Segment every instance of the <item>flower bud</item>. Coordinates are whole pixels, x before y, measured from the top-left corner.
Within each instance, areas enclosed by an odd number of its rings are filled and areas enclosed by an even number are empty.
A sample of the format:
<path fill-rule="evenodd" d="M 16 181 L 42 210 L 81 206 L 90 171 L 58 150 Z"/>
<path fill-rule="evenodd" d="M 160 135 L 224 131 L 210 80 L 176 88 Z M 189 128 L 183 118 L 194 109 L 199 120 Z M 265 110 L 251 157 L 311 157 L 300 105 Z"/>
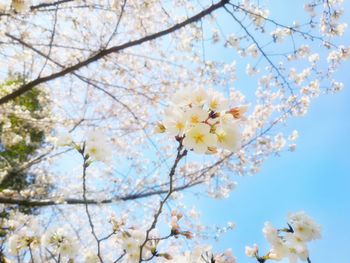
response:
<path fill-rule="evenodd" d="M 12 3 L 11 4 L 15 11 L 19 13 L 26 12 L 29 8 L 30 3 L 29 2 L 31 1 L 25 0 L 12 0 Z"/>
<path fill-rule="evenodd" d="M 216 154 L 218 151 L 216 147 L 208 147 L 206 154 Z"/>
<path fill-rule="evenodd" d="M 172 260 L 173 258 L 170 254 L 166 253 L 161 253 L 157 255 L 159 256 L 157 257 L 163 257 L 167 260 Z"/>
<path fill-rule="evenodd" d="M 193 233 L 189 231 L 182 231 L 180 234 L 184 236 L 188 239 L 192 239 L 193 237 Z"/>
<path fill-rule="evenodd" d="M 248 105 L 245 105 L 241 106 L 235 107 L 226 112 L 232 114 L 232 116 L 236 119 L 240 119 L 242 118 L 244 113 L 246 113 L 248 109 Z"/>
<path fill-rule="evenodd" d="M 246 246 L 245 248 L 245 252 L 246 256 L 251 257 L 257 257 L 258 253 L 258 246 L 255 244 L 254 243 L 253 247 Z"/>
<path fill-rule="evenodd" d="M 154 130 L 155 133 L 164 133 L 166 130 L 165 126 L 161 123 L 159 122 L 158 122 L 155 127 Z"/>

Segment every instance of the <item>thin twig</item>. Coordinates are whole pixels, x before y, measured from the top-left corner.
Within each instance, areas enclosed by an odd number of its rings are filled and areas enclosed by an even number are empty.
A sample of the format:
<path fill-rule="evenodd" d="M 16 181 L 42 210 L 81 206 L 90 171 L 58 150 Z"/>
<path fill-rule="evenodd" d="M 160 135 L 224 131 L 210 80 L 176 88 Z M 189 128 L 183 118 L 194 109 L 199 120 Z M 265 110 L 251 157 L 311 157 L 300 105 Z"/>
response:
<path fill-rule="evenodd" d="M 86 192 L 87 192 L 86 187 L 86 177 L 87 173 L 86 172 L 87 168 L 89 165 L 89 157 L 84 151 L 85 147 L 85 143 L 84 145 L 80 152 L 83 158 L 83 198 L 85 202 L 85 211 L 88 218 L 89 223 L 91 230 L 91 232 L 96 241 L 97 245 L 97 255 L 101 263 L 103 263 L 103 258 L 102 260 L 100 245 L 100 241 L 96 234 L 94 225 L 92 221 L 92 220 L 87 201 Z"/>
<path fill-rule="evenodd" d="M 173 186 L 173 178 L 178 164 L 183 157 L 187 155 L 187 150 L 183 150 L 182 142 L 180 140 L 179 145 L 179 146 L 177 150 L 177 155 L 172 167 L 169 173 L 169 189 L 167 194 L 161 202 L 152 222 L 152 223 L 148 230 L 147 228 L 146 235 L 144 242 L 143 242 L 140 247 L 140 251 L 139 262 L 143 261 L 142 255 L 143 249 L 146 244 L 150 239 L 150 232 L 156 227 L 158 220 L 159 217 L 162 212 L 163 207 L 171 195 L 174 191 Z"/>

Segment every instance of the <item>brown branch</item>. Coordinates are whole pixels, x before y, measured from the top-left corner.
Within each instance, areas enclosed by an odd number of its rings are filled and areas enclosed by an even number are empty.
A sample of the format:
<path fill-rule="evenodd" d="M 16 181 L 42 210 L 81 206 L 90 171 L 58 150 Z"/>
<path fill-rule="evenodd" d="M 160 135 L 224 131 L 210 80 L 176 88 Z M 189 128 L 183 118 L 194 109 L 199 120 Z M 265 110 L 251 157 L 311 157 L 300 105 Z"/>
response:
<path fill-rule="evenodd" d="M 144 125 L 142 125 L 141 121 L 144 121 L 137 116 L 128 105 L 123 102 L 115 96 L 112 93 L 96 84 L 99 82 L 91 80 L 75 72 L 70 73 L 75 76 L 82 81 L 102 92 L 109 96 L 112 99 L 118 103 L 124 108 L 126 109 L 139 125 L 149 141 L 150 141 L 151 145 L 162 155 L 149 136 L 146 131 Z M 65 67 L 51 58 L 39 50 L 35 48 L 29 44 L 18 38 L 7 33 L 5 35 L 10 38 L 20 43 L 26 47 L 32 50 L 61 68 Z"/>
<path fill-rule="evenodd" d="M 146 236 L 144 241 L 141 245 L 140 247 L 140 251 L 139 262 L 145 261 L 149 261 L 146 258 L 146 260 L 142 258 L 142 254 L 144 246 L 148 243 L 147 242 L 151 240 L 150 236 L 150 232 L 156 227 L 159 217 L 161 214 L 164 206 L 174 191 L 173 182 L 173 178 L 175 174 L 176 169 L 178 165 L 178 164 L 183 157 L 187 155 L 187 150 L 183 150 L 182 141 L 180 141 L 180 144 L 177 150 L 177 155 L 172 167 L 169 173 L 169 189 L 166 196 L 164 198 L 160 203 L 157 211 L 154 216 L 154 218 L 151 225 L 147 230 L 146 232 Z M 154 255 L 153 253 L 152 257 L 152 259 Z"/>
<path fill-rule="evenodd" d="M 111 35 L 105 45 L 105 48 L 107 48 L 109 44 L 112 40 L 115 35 L 116 35 L 124 13 L 127 0 L 124 0 L 121 7 L 121 11 L 119 16 L 115 27 L 112 34 Z"/>
<path fill-rule="evenodd" d="M 58 12 L 58 8 L 57 6 L 55 12 L 54 16 L 53 27 L 50 39 L 49 45 L 49 49 L 46 60 L 45 61 L 43 66 L 38 75 L 38 77 L 40 77 L 42 72 L 43 72 L 48 62 L 48 58 L 50 57 L 52 50 L 52 44 L 53 44 L 56 31 L 57 21 Z"/>
<path fill-rule="evenodd" d="M 75 72 L 72 72 L 72 75 L 76 76 L 77 78 L 86 83 L 103 92 L 127 109 L 128 113 L 129 111 L 136 121 L 140 121 L 139 120 L 138 116 L 131 110 L 129 106 L 122 102 L 115 96 L 111 93 L 97 85 L 87 78 Z M 50 57 L 50 56 L 45 54 L 39 50 L 35 48 L 29 44 L 18 38 L 10 34 L 6 33 L 5 34 L 6 36 L 20 43 L 24 46 L 32 50 L 37 53 L 43 57 L 47 60 L 62 68 L 64 68 L 64 66 L 51 58 Z"/>
<path fill-rule="evenodd" d="M 117 196 L 113 198 L 109 199 L 105 199 L 100 201 L 97 201 L 93 199 L 86 199 L 86 200 L 75 198 L 69 198 L 59 201 L 52 199 L 31 199 L 19 198 L 3 197 L 5 196 L 0 197 L 0 204 L 17 205 L 32 207 L 42 207 L 56 205 L 78 205 L 87 204 L 91 205 L 110 204 L 120 201 L 128 201 L 140 199 L 148 197 L 167 193 L 169 189 L 161 189 L 159 190 L 151 191 L 143 193 L 129 194 L 122 196 Z M 173 188 L 173 192 L 181 191 L 195 186 L 203 182 L 201 181 L 197 181 Z"/>
<path fill-rule="evenodd" d="M 313 40 L 315 39 L 327 44 L 336 48 L 338 48 L 338 46 L 333 43 L 328 41 L 321 37 L 316 35 L 314 35 L 308 32 L 300 30 L 296 27 L 288 26 L 280 23 L 274 20 L 257 13 L 251 11 L 246 9 L 239 5 L 236 5 L 232 3 L 229 3 L 230 6 L 237 10 L 240 10 L 245 13 L 262 19 L 273 24 L 278 27 L 284 28 L 290 30 L 291 32 L 300 34 L 301 36 L 305 38 L 307 37 L 311 40 Z"/>
<path fill-rule="evenodd" d="M 125 250 L 113 263 L 119 262 L 126 254 Z"/>
<path fill-rule="evenodd" d="M 36 5 L 30 7 L 30 10 L 33 11 L 40 8 L 50 7 L 54 6 L 58 6 L 58 5 L 70 2 L 72 2 L 75 0 L 62 0 L 58 1 L 50 3 L 43 3 Z"/>
<path fill-rule="evenodd" d="M 1 98 L 0 99 L 0 105 L 8 102 L 14 99 L 28 91 L 38 85 L 58 78 L 66 75 L 80 69 L 113 53 L 116 53 L 128 48 L 142 44 L 156 39 L 165 36 L 201 19 L 227 4 L 230 0 L 222 0 L 217 3 L 212 5 L 206 9 L 191 17 L 182 22 L 175 25 L 167 29 L 144 37 L 137 40 L 130 41 L 121 45 L 113 47 L 99 51 L 94 55 L 87 59 L 72 66 L 66 68 L 58 72 L 52 74 L 45 77 L 38 78 L 28 83 L 23 85 L 13 92 Z"/>
<path fill-rule="evenodd" d="M 42 207 L 56 205 L 80 205 L 85 203 L 95 205 L 105 204 L 109 204 L 120 201 L 128 201 L 146 198 L 151 196 L 164 194 L 168 192 L 168 189 L 158 189 L 160 190 L 155 190 L 141 193 L 129 194 L 122 196 L 116 196 L 111 199 L 105 199 L 101 201 L 97 201 L 92 199 L 82 200 L 83 199 L 69 198 L 65 199 L 59 202 L 57 200 L 49 199 L 33 199 L 15 198 L 0 196 L 0 204 L 17 205 L 32 207 Z M 173 187 L 173 192 L 181 191 L 186 189 L 191 188 L 204 182 L 206 178 L 200 178 L 214 167 L 222 164 L 234 155 L 233 151 L 220 159 L 214 163 L 194 173 L 188 174 L 187 177 L 193 176 L 195 174 L 200 174 L 191 181 L 178 187 Z M 294 104 L 286 111 L 272 122 L 265 129 L 243 144 L 241 147 L 243 149 L 255 141 L 260 137 L 266 134 L 278 123 L 287 115 L 285 114 L 291 114 L 293 109 L 299 105 L 299 103 Z"/>

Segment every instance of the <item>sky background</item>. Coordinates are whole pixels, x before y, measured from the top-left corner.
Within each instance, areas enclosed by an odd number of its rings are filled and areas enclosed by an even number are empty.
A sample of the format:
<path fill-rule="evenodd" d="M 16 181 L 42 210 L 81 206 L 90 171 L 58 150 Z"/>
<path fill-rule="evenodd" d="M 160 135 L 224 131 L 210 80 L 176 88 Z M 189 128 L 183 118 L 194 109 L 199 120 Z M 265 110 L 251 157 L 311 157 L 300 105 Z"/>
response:
<path fill-rule="evenodd" d="M 323 226 L 323 239 L 309 243 L 310 257 L 313 263 L 349 263 L 350 237 L 350 106 L 350 73 L 350 62 L 343 64 L 342 68 L 336 75 L 336 79 L 344 83 L 344 91 L 333 95 L 324 95 L 314 100 L 306 116 L 289 120 L 287 130 L 297 129 L 299 133 L 296 152 L 284 152 L 279 156 L 270 157 L 264 164 L 260 172 L 254 176 L 237 177 L 238 186 L 227 200 L 214 200 L 207 198 L 194 199 L 188 206 L 195 205 L 202 215 L 204 224 L 225 226 L 228 221 L 234 221 L 237 226 L 235 230 L 223 236 L 220 242 L 216 243 L 215 247 L 222 250 L 232 246 L 239 263 L 257 262 L 253 259 L 247 258 L 244 254 L 245 245 L 258 244 L 262 254 L 268 251 L 269 247 L 262 234 L 262 228 L 265 221 L 270 221 L 277 227 L 285 227 L 287 213 L 303 210 Z M 292 21 L 302 15 L 302 8 L 304 1 L 271 0 L 271 13 L 286 21 Z M 222 51 L 208 49 L 208 55 L 220 55 Z M 349 31 L 344 38 L 345 44 L 350 45 Z M 350 10 L 350 0 L 345 0 L 346 10 Z M 348 13 L 344 20 L 350 22 Z M 230 26 L 228 20 L 226 26 Z"/>

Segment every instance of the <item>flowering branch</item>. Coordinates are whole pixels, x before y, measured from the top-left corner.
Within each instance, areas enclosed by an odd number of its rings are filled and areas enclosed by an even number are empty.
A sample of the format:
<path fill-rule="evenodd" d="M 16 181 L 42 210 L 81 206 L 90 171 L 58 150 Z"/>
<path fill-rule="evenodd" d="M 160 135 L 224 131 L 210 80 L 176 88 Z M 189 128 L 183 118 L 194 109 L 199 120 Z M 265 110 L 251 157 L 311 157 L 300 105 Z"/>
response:
<path fill-rule="evenodd" d="M 233 176 L 257 173 L 268 156 L 295 149 L 296 130 L 286 136 L 274 129 L 280 124 L 285 124 L 288 118 L 305 114 L 312 99 L 325 90 L 339 91 L 343 85 L 330 78 L 342 61 L 350 57 L 350 48 L 342 45 L 336 37 L 343 35 L 346 25 L 341 21 L 343 13 L 340 1 L 316 0 L 305 4 L 306 20 L 289 24 L 277 21 L 261 1 L 205 1 L 207 7 L 192 1 L 124 0 L 94 1 L 53 0 L 49 3 L 38 1 L 11 0 L 8 4 L 0 4 L 0 34 L 7 37 L 0 44 L 3 76 L 11 72 L 22 77 L 18 83 L 7 82 L 0 86 L 0 148 L 0 180 L 12 178 L 8 171 L 29 173 L 23 188 L 18 188 L 9 183 L 0 188 L 0 261 L 63 262 L 80 261 L 88 263 L 119 262 L 174 262 L 237 263 L 231 250 L 215 254 L 210 246 L 201 243 L 211 236 L 216 239 L 233 226 L 207 228 L 202 225 L 200 215 L 195 207 L 189 208 L 176 193 L 201 184 L 196 190 L 215 198 L 226 198 L 235 186 Z M 263 234 L 271 246 L 267 253 L 259 254 L 257 245 L 246 248 L 246 254 L 258 263 L 287 258 L 292 262 L 300 260 L 310 263 L 308 242 L 320 237 L 320 228 L 301 212 L 288 217 L 288 228 L 277 229 L 266 223 Z M 38 112 L 38 107 L 28 107 L 25 98 L 31 94 L 35 99 L 49 101 L 50 105 L 42 106 L 44 119 L 40 122 L 29 114 Z M 240 91 L 242 66 L 257 85 L 255 95 L 256 100 L 252 98 L 254 86 Z M 27 120 L 42 130 L 43 139 L 37 144 L 34 136 L 25 132 Z M 83 159 L 76 174 L 75 158 L 55 156 L 76 149 Z M 229 56 L 220 59 L 220 51 L 212 57 L 210 48 L 215 45 L 231 49 Z M 227 20 L 228 16 L 235 27 L 221 28 L 218 22 Z M 36 148 L 20 160 L 17 152 L 31 147 Z M 185 248 L 183 238 L 190 239 L 196 240 Z M 13 166 L 8 160 L 10 155 L 19 160 Z M 45 96 L 37 96 L 31 93 L 37 90 L 45 92 Z M 318 21 L 316 12 L 324 5 Z M 165 208 L 176 205 L 168 215 Z M 19 143 L 21 150 L 11 150 Z M 315 39 L 318 45 L 307 45 Z M 157 194 L 160 201 L 153 202 Z M 168 228 L 160 233 L 166 223 Z M 66 147 L 64 152 L 57 147 Z"/>
<path fill-rule="evenodd" d="M 52 74 L 44 77 L 38 78 L 25 84 L 21 86 L 16 90 L 0 99 L 0 105 L 8 102 L 14 99 L 35 87 L 43 83 L 53 80 L 71 73 L 80 69 L 113 53 L 116 53 L 128 48 L 139 45 L 151 41 L 169 34 L 174 32 L 192 23 L 196 22 L 206 16 L 210 14 L 216 10 L 222 7 L 230 1 L 226 0 L 222 0 L 217 3 L 212 5 L 206 9 L 191 17 L 182 22 L 175 25 L 165 30 L 146 36 L 142 38 L 125 43 L 121 45 L 112 47 L 98 52 L 87 59 L 72 66 L 66 68 L 61 71 Z"/>
<path fill-rule="evenodd" d="M 264 20 L 269 22 L 275 25 L 276 26 L 286 29 L 299 34 L 304 37 L 307 37 L 313 40 L 315 39 L 320 41 L 325 44 L 325 43 L 330 46 L 337 48 L 337 46 L 329 41 L 319 36 L 311 34 L 310 32 L 303 31 L 298 29 L 297 27 L 287 26 L 280 23 L 274 20 L 267 17 L 260 15 L 262 14 L 255 13 L 247 9 L 242 7 L 242 6 L 231 3 L 228 4 L 233 7 L 236 10 L 240 10 L 245 13 Z"/>
<path fill-rule="evenodd" d="M 128 201 L 135 200 L 157 195 L 163 194 L 169 191 L 165 189 L 163 190 L 159 190 L 142 193 L 130 194 L 123 196 L 117 196 L 111 199 L 98 200 L 90 199 L 85 199 L 87 200 L 81 199 L 72 198 L 62 199 L 37 199 L 39 200 L 33 199 L 15 198 L 7 197 L 0 197 L 0 204 L 8 204 L 25 206 L 30 207 L 40 207 L 62 205 L 76 205 L 87 204 L 92 205 L 111 204 L 120 201 Z M 192 183 L 184 184 L 183 186 L 173 187 L 173 192 L 181 191 L 188 188 L 195 186 L 202 182 L 194 182 Z"/>
<path fill-rule="evenodd" d="M 93 236 L 96 241 L 97 245 L 97 255 L 101 263 L 103 262 L 101 254 L 100 243 L 101 242 L 99 238 L 97 236 L 93 222 L 89 211 L 86 194 L 86 170 L 91 163 L 91 160 L 89 159 L 89 155 L 85 153 L 85 143 L 84 143 L 82 148 L 77 151 L 79 151 L 83 158 L 83 199 L 85 203 L 85 211 L 88 218 L 89 223 L 91 230 L 91 232 Z"/>
<path fill-rule="evenodd" d="M 180 139 L 179 144 L 179 145 L 177 149 L 177 155 L 172 167 L 169 173 L 169 189 L 167 194 L 164 198 L 160 203 L 158 210 L 154 216 L 153 222 L 152 223 L 150 227 L 146 232 L 146 236 L 144 241 L 141 245 L 140 247 L 140 251 L 139 262 L 151 260 L 155 255 L 154 253 L 150 259 L 144 259 L 143 260 L 142 255 L 144 247 L 148 241 L 152 240 L 152 238 L 150 238 L 150 232 L 156 227 L 158 220 L 159 217 L 162 212 L 163 207 L 174 191 L 173 184 L 173 177 L 177 168 L 178 164 L 183 157 L 187 155 L 187 150 L 183 150 L 183 147 L 182 142 Z"/>
<path fill-rule="evenodd" d="M 255 38 L 248 30 L 240 20 L 235 16 L 233 12 L 231 12 L 228 8 L 224 7 L 224 8 L 231 16 L 240 26 L 245 32 L 253 42 L 261 53 L 262 55 L 273 69 L 274 69 L 276 73 L 282 80 L 285 86 L 286 85 L 287 86 L 291 93 L 292 94 L 293 94 L 293 90 L 286 78 L 281 72 L 279 68 L 274 64 Z"/>
<path fill-rule="evenodd" d="M 265 238 L 272 245 L 270 250 L 265 256 L 259 256 L 259 250 L 256 244 L 252 247 L 246 246 L 245 253 L 248 257 L 255 258 L 259 263 L 263 263 L 269 260 L 280 260 L 284 258 L 289 258 L 290 262 L 295 262 L 299 259 L 311 263 L 307 246 L 307 242 L 321 238 L 321 227 L 308 216 L 305 212 L 301 211 L 302 212 L 290 213 L 288 216 L 288 228 L 279 229 L 275 229 L 270 222 L 266 222 L 263 231 Z"/>

